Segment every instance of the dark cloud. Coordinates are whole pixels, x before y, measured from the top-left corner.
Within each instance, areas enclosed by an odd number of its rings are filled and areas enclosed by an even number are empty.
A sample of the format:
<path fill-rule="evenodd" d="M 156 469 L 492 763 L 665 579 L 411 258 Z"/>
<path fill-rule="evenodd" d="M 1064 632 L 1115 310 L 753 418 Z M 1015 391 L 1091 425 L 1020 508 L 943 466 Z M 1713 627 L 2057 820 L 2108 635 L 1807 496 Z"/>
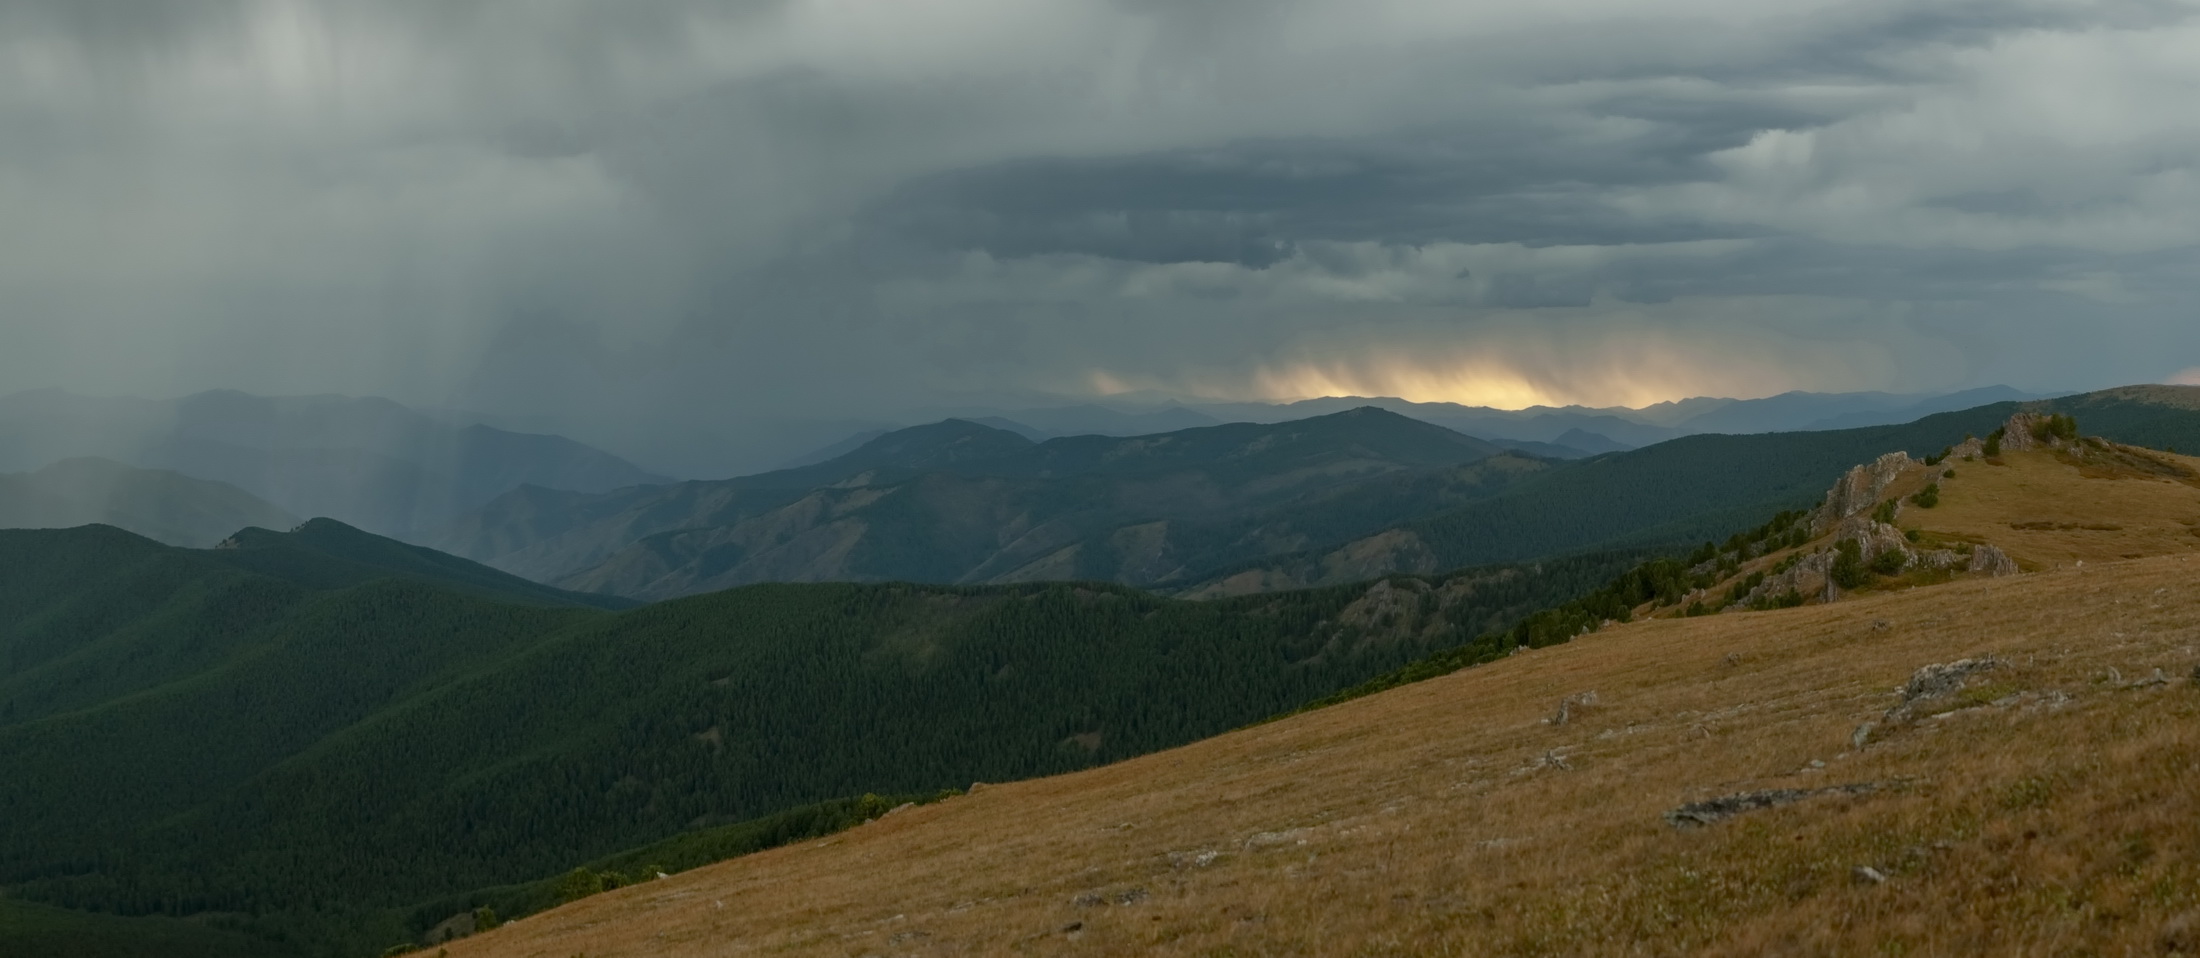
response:
<path fill-rule="evenodd" d="M 96 392 L 351 391 L 478 409 L 663 450 L 707 434 L 729 449 L 795 421 L 874 423 L 958 403 L 1016 403 L 1126 389 L 1246 398 L 1365 387 L 1470 401 L 1625 401 L 1699 392 L 2095 385 L 2200 367 L 2194 251 L 2200 248 L 2200 132 L 2183 119 L 2200 87 L 2195 10 L 2170 1 L 1582 2 L 1561 7 L 1434 0 L 841 4 L 780 0 L 407 0 L 366 5 L 309 0 L 12 0 L 0 21 L 0 390 L 65 384 Z"/>

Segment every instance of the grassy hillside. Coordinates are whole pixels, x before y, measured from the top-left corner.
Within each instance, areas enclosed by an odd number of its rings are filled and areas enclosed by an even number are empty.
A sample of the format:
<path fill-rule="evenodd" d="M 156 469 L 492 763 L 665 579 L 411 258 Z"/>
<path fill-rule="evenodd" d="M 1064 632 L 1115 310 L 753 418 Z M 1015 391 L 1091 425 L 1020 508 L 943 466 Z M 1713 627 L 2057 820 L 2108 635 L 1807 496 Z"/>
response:
<path fill-rule="evenodd" d="M 986 789 L 859 827 L 836 841 L 803 843 L 598 896 L 450 947 L 451 958 L 586 954 L 715 955 L 728 941 L 773 954 L 1069 952 L 1100 955 L 1363 954 L 2190 954 L 2200 949 L 2200 795 L 2200 658 L 2192 646 L 2194 539 L 2171 514 L 2197 494 L 2188 481 L 2077 468 L 2044 452 L 1960 465 L 1936 504 L 1901 517 L 1923 537 L 2027 534 L 2010 545 L 2031 563 L 2062 549 L 2072 564 L 2036 573 L 1859 590 L 1836 602 L 1777 611 L 1636 620 L 1563 644 L 1109 767 Z M 2075 563 L 2076 549 L 2139 551 L 2141 558 Z"/>
<path fill-rule="evenodd" d="M 305 531 L 290 543 L 203 552 L 170 549 L 110 528 L 0 534 L 0 766 L 19 772 L 0 779 L 0 896 L 113 916 L 230 916 L 224 921 L 299 954 L 354 954 L 425 932 L 432 903 L 465 902 L 672 837 L 842 796 L 922 792 L 1088 767 L 1215 734 L 1289 709 L 1569 598 L 1635 561 L 1616 555 L 1210 603 L 1181 602 L 1111 586 L 774 585 L 735 590 L 613 614 L 489 594 L 468 574 L 437 582 L 425 572 L 468 568 L 402 551 L 389 576 L 367 577 L 352 563 L 392 549 L 336 527 Z"/>

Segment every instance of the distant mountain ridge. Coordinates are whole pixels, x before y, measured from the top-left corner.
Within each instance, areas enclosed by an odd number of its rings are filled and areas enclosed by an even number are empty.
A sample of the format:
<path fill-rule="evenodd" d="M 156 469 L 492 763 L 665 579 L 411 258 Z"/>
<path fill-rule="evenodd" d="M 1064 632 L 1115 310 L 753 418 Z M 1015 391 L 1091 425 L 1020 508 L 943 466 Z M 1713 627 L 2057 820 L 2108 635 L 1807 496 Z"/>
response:
<path fill-rule="evenodd" d="M 889 433 L 828 462 L 756 476 L 581 497 L 523 488 L 470 515 L 436 545 L 516 574 L 572 589 L 655 599 L 762 581 L 891 580 L 978 583 L 1081 578 L 1159 585 L 1194 578 L 1200 569 L 1367 532 L 1434 504 L 1469 501 L 1549 467 L 1549 463 L 1432 425 L 1372 408 L 1286 423 L 1209 426 L 1143 437 L 1075 436 L 1038 441 L 974 422 L 951 420 Z"/>
<path fill-rule="evenodd" d="M 166 471 L 138 469 L 105 459 L 87 457 L 63 460 L 32 473 L 0 475 L 0 528 L 63 528 L 93 524 L 112 525 L 170 545 L 200 548 L 211 546 L 239 528 L 253 526 L 289 528 L 300 523 L 297 517 L 234 486 Z"/>
<path fill-rule="evenodd" d="M 417 540 L 444 526 L 460 514 L 524 483 L 594 492 L 667 481 L 614 456 L 560 437 L 515 433 L 480 425 L 455 425 L 387 400 L 324 396 L 270 398 L 218 390 L 169 401 L 79 396 L 58 390 L 39 390 L 0 397 L 0 470 L 41 468 L 59 460 L 91 456 L 231 484 L 297 516 L 328 516 L 376 533 Z"/>

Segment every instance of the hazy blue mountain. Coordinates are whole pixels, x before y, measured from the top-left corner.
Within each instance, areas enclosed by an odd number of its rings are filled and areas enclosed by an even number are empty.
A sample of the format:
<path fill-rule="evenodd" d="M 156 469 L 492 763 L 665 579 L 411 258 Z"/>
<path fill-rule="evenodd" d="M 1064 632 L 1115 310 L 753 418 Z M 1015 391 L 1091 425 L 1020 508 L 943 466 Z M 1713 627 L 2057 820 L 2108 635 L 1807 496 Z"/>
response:
<path fill-rule="evenodd" d="M 1089 404 L 1061 407 L 1025 409 L 1004 412 L 1002 417 L 1046 433 L 1048 437 L 1087 435 L 1126 436 L 1153 434 L 1220 424 L 1223 420 L 1202 412 L 1179 405 L 1171 405 L 1152 410 L 1127 412 Z"/>
<path fill-rule="evenodd" d="M 289 528 L 298 524 L 298 517 L 229 484 L 187 477 L 171 471 L 139 469 L 100 458 L 66 459 L 29 474 L 0 474 L 0 528 L 65 528 L 102 522 L 171 545 L 203 548 L 214 544 L 241 527 L 258 525 Z"/>
<path fill-rule="evenodd" d="M 1008 582 L 1044 579 L 1097 579 L 1158 586 L 1195 580 L 1204 569 L 1349 538 L 1400 520 L 1491 493 L 1551 465 L 1431 424 L 1369 408 L 1280 424 L 1237 423 L 1138 437 L 1075 436 L 1036 443 L 1008 431 L 958 419 L 896 431 L 825 463 L 756 476 L 580 497 L 533 489 L 516 490 L 463 519 L 438 545 L 505 570 L 574 590 L 659 599 L 761 581 L 857 581 Z"/>
<path fill-rule="evenodd" d="M 455 425 L 386 400 L 327 396 L 271 398 L 224 391 L 204 393 L 172 401 L 84 397 L 53 389 L 0 397 L 0 469 L 34 469 L 62 459 L 91 456 L 228 483 L 300 516 L 329 516 L 375 533 L 417 539 L 471 509 L 523 484 L 595 492 L 665 481 L 621 459 L 561 437 L 515 433 L 480 425 Z"/>
<path fill-rule="evenodd" d="M 1994 403 L 2032 400 L 2042 397 L 2004 386 L 1990 386 L 1932 397 L 1897 409 L 1849 412 L 1808 423 L 1798 428 L 1809 430 L 1842 429 L 1913 421 L 1929 415 Z"/>
<path fill-rule="evenodd" d="M 1600 434 L 1580 429 L 1572 429 L 1560 435 L 1554 442 L 1561 446 L 1578 449 L 1590 454 L 1624 451 L 1631 447 Z"/>

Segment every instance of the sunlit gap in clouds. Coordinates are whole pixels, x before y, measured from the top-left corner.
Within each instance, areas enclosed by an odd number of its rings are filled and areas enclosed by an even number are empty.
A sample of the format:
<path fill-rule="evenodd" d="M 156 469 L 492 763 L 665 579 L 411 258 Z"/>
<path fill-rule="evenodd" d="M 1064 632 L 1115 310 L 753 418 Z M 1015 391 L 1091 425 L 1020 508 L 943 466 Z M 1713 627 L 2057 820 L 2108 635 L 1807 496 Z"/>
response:
<path fill-rule="evenodd" d="M 1740 357 L 1660 342 L 1615 342 L 1589 356 L 1536 355 L 1545 351 L 1498 348 L 1443 349 L 1394 347 L 1368 351 L 1359 356 L 1264 363 L 1247 371 L 1194 373 L 1175 377 L 1149 377 L 1104 370 L 1093 371 L 1087 379 L 1094 393 L 1107 396 L 1149 391 L 1203 400 L 1285 402 L 1324 397 L 1392 397 L 1414 402 L 1441 402 L 1502 409 L 1521 409 L 1536 406 L 1642 407 L 1699 396 L 1757 398 L 1801 388 L 1826 388 L 1813 372 L 1770 357 Z"/>

